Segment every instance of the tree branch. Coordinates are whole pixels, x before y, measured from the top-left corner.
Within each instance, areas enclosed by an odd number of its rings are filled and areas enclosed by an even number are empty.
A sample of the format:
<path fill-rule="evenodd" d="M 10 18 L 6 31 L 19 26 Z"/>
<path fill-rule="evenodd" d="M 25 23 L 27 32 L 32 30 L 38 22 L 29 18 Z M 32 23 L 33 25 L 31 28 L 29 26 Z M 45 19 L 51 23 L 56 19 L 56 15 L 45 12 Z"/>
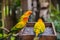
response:
<path fill-rule="evenodd" d="M 6 28 L 0 27 L 0 29 L 2 29 L 8 32 L 10 31 Z"/>

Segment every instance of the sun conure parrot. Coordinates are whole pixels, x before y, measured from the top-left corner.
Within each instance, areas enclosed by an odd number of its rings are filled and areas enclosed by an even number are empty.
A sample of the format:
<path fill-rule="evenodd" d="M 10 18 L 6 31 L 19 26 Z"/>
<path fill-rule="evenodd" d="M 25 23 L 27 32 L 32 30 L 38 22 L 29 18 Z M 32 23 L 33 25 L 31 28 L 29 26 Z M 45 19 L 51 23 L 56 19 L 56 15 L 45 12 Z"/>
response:
<path fill-rule="evenodd" d="M 9 35 L 13 35 L 11 36 L 11 40 L 15 40 L 15 36 L 14 36 L 16 32 L 17 32 L 24 28 L 26 24 L 28 21 L 28 17 L 24 17 L 22 21 L 18 22 L 11 30 L 9 34 Z"/>
<path fill-rule="evenodd" d="M 25 27 L 25 26 L 28 21 L 28 17 L 24 17 L 22 21 L 19 22 L 13 27 L 9 33 L 14 33 L 20 30 Z"/>
<path fill-rule="evenodd" d="M 36 35 L 35 36 L 34 40 L 38 40 L 38 35 L 44 32 L 45 28 L 45 25 L 42 19 L 41 18 L 39 19 L 38 20 L 35 24 L 34 27 L 34 31 Z"/>
<path fill-rule="evenodd" d="M 24 17 L 28 17 L 32 14 L 32 10 L 31 12 L 30 10 L 26 12 L 19 18 L 18 22 L 19 21 L 23 20 Z"/>

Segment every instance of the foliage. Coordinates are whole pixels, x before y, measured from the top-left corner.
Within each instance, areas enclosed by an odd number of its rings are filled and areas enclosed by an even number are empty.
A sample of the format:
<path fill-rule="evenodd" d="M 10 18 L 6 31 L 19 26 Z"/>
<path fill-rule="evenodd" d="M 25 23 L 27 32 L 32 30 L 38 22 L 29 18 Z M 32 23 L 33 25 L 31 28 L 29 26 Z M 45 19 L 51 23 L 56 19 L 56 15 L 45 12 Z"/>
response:
<path fill-rule="evenodd" d="M 59 6 L 58 8 L 59 5 L 57 3 L 57 8 L 55 8 L 51 3 L 50 7 L 51 5 L 50 10 L 51 8 L 50 16 L 51 18 L 49 20 L 54 22 L 55 27 L 57 32 L 60 32 L 60 17 Z"/>
<path fill-rule="evenodd" d="M 57 32 L 60 32 L 60 22 L 58 21 L 54 21 L 55 27 Z"/>
<path fill-rule="evenodd" d="M 21 3 L 20 5 L 20 0 L 11 0 L 11 5 L 9 8 L 9 4 L 8 1 L 10 0 L 6 0 L 6 1 L 5 5 L 3 9 L 4 11 L 3 10 L 4 14 L 4 17 L 8 16 L 10 11 L 10 8 L 11 6 L 12 8 L 16 7 L 20 7 Z M 0 39 L 3 38 L 8 37 L 6 36 L 10 36 L 4 33 L 6 32 L 2 29 L 0 29 Z M 0 26 L 4 27 L 2 25 L 2 22 L 0 20 Z M 10 39 L 13 40 L 15 38 L 13 37 Z M 1 16 L 0 18 L 1 19 Z M 4 31 L 4 32 L 3 33 L 3 31 Z"/>
<path fill-rule="evenodd" d="M 20 6 L 21 5 L 20 0 L 12 0 L 12 6 Z"/>

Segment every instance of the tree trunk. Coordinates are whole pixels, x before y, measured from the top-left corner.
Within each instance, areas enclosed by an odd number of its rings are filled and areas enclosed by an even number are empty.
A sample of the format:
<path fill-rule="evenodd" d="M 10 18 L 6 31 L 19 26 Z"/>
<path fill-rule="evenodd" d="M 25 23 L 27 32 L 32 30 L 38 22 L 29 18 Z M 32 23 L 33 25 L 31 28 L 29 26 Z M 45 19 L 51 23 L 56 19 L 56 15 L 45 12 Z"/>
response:
<path fill-rule="evenodd" d="M 8 6 L 10 8 L 11 5 L 8 3 L 12 3 L 8 0 L 3 0 L 3 7 L 1 8 L 3 8 L 2 12 L 3 22 L 3 26 L 9 30 L 16 24 L 16 20 L 15 17 L 16 19 L 15 15 L 15 11 L 14 9 L 12 15 L 10 15 L 10 11 L 9 11 L 7 16 L 4 14 L 6 14 L 4 8 L 4 7 Z"/>
<path fill-rule="evenodd" d="M 39 19 L 40 7 L 40 5 L 39 0 L 37 0 L 37 6 L 36 17 L 35 16 L 37 22 L 38 18 Z"/>
<path fill-rule="evenodd" d="M 39 17 L 41 17 L 45 20 L 43 21 L 47 21 L 47 20 L 49 16 L 47 15 L 49 15 L 48 10 L 49 12 L 49 5 L 50 1 L 48 0 L 39 0 L 40 5 L 40 9 L 39 12 L 40 10 Z"/>

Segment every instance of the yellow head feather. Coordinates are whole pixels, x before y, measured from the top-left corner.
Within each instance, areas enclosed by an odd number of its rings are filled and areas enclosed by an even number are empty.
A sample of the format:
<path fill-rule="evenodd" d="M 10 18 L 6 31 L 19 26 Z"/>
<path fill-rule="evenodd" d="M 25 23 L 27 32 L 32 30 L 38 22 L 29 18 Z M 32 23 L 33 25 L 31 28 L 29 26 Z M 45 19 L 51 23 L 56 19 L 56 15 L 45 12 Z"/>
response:
<path fill-rule="evenodd" d="M 43 21 L 40 17 L 40 19 L 38 19 L 38 23 L 40 20 L 40 22 L 44 22 Z"/>
<path fill-rule="evenodd" d="M 28 11 L 23 14 L 26 16 L 30 16 L 32 13 L 32 11 Z"/>

